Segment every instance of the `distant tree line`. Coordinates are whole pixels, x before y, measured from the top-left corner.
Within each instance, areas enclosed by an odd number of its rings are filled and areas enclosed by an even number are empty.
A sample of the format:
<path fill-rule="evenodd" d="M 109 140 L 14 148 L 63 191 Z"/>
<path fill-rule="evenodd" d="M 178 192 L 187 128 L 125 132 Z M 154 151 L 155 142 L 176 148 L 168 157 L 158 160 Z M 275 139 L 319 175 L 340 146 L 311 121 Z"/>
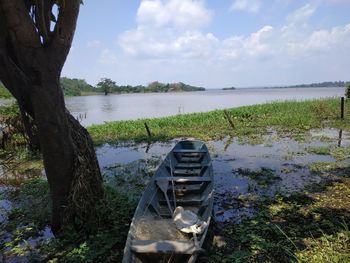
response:
<path fill-rule="evenodd" d="M 117 85 L 116 82 L 108 78 L 103 78 L 96 86 L 96 87 L 89 84 L 83 79 L 79 79 L 63 77 L 60 82 L 62 88 L 66 96 L 78 96 L 86 94 L 97 93 L 103 93 L 106 95 L 110 93 L 140 93 L 163 92 L 170 92 L 193 91 L 204 91 L 205 89 L 201 87 L 197 87 L 185 84 L 181 82 L 177 83 L 165 84 L 157 81 L 153 82 L 146 86 L 140 85 L 136 86 L 126 85 Z"/>
<path fill-rule="evenodd" d="M 75 78 L 71 79 L 66 77 L 62 77 L 60 80 L 60 84 L 65 96 L 78 96 L 82 95 L 82 92 L 98 92 L 95 87 L 89 84 L 83 79 L 77 79 Z"/>
<path fill-rule="evenodd" d="M 313 83 L 309 84 L 303 84 L 288 86 L 287 87 L 295 88 L 299 88 L 299 87 L 303 88 L 312 87 L 345 87 L 349 85 L 350 85 L 350 81 L 333 81 L 335 82 L 328 81 L 330 82 Z"/>

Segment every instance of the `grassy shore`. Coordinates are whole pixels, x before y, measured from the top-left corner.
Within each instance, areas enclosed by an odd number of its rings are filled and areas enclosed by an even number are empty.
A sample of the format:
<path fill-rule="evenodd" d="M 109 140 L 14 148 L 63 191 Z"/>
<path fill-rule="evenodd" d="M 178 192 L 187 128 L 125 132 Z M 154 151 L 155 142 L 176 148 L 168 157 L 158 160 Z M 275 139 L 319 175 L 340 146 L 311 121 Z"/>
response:
<path fill-rule="evenodd" d="M 336 99 L 323 99 L 323 100 L 274 102 L 266 104 L 242 107 L 230 109 L 228 111 L 234 124 L 234 130 L 230 125 L 224 114 L 224 110 L 217 110 L 205 113 L 198 113 L 179 115 L 164 118 L 109 122 L 101 125 L 93 125 L 87 128 L 96 144 L 101 144 L 107 142 L 112 142 L 132 140 L 137 142 L 151 140 L 151 141 L 168 140 L 175 138 L 188 137 L 193 137 L 204 140 L 222 139 L 227 136 L 241 136 L 265 134 L 268 128 L 273 128 L 279 132 L 284 133 L 291 133 L 295 135 L 302 133 L 313 128 L 332 127 L 340 127 L 346 129 L 350 129 L 350 104 L 346 102 L 346 109 L 349 113 L 345 115 L 345 120 L 340 121 L 340 100 Z M 150 128 L 152 135 L 151 139 L 148 137 L 144 123 L 146 122 Z"/>
<path fill-rule="evenodd" d="M 331 156 L 336 161 L 330 162 L 314 162 L 308 167 L 293 167 L 293 169 L 306 169 L 322 178 L 321 182 L 316 182 L 301 190 L 290 194 L 279 193 L 272 197 L 258 195 L 253 189 L 246 196 L 238 197 L 236 203 L 243 207 L 252 207 L 257 213 L 251 218 L 244 219 L 240 224 L 228 223 L 213 225 L 213 244 L 209 253 L 204 258 L 208 263 L 236 262 L 350 262 L 350 256 L 350 178 L 350 166 L 342 161 L 350 161 L 350 145 L 339 147 L 332 141 L 332 147 L 324 146 L 307 147 L 297 155 L 302 155 L 307 152 L 321 156 Z M 267 104 L 243 107 L 227 110 L 236 126 L 232 129 L 222 110 L 163 118 L 132 121 L 122 121 L 92 126 L 88 128 L 96 145 L 107 142 L 116 143 L 122 141 L 149 141 L 144 123 L 148 124 L 152 133 L 151 141 L 166 140 L 182 137 L 195 137 L 205 140 L 220 139 L 229 136 L 239 137 L 242 143 L 256 143 L 264 140 L 262 135 L 272 128 L 280 135 L 300 140 L 304 140 L 311 128 L 340 128 L 350 131 L 350 104 L 346 103 L 345 120 L 340 119 L 340 101 L 336 99 L 328 99 L 300 102 L 276 102 Z M 26 240 L 34 240 L 43 236 L 43 230 L 50 223 L 51 206 L 47 181 L 39 178 L 26 181 L 14 190 L 0 192 L 0 200 L 9 200 L 14 204 L 14 208 L 6 214 L 8 219 L 0 228 L 0 259 L 24 256 L 32 262 L 121 262 L 127 231 L 136 203 L 116 190 L 115 185 L 105 183 L 106 195 L 106 207 L 101 208 L 101 213 L 106 214 L 106 223 L 90 236 L 83 238 L 73 231 L 69 232 L 65 237 L 39 240 L 34 248 Z M 246 167 L 238 171 L 243 178 L 248 178 L 262 187 L 269 187 L 279 178 L 275 170 L 262 167 L 257 170 L 250 170 Z M 21 174 L 38 171 L 41 166 L 38 156 L 25 151 L 12 161 Z M 0 160 L 9 166 L 8 152 L 0 153 Z M 19 163 L 24 164 L 33 161 L 34 166 L 19 167 Z M 319 137 L 319 141 L 331 140 L 331 138 Z M 135 164 L 139 171 L 141 165 Z M 296 157 L 291 153 L 290 159 Z"/>

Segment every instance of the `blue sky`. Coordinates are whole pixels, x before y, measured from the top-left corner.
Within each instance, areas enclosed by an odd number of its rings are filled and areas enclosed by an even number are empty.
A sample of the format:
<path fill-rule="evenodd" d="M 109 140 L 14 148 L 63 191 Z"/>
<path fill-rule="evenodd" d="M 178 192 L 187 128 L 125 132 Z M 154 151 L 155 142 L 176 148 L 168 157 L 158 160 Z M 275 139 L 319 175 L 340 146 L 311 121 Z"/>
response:
<path fill-rule="evenodd" d="M 86 79 L 90 84 L 95 84 L 102 78 L 107 77 L 113 79 L 119 84 L 144 85 L 156 80 L 163 82 L 182 82 L 209 88 L 218 88 L 231 86 L 244 87 L 293 84 L 340 80 L 350 80 L 350 0 L 316 0 L 312 1 L 284 0 L 151 0 L 136 1 L 132 0 L 104 0 L 98 1 L 86 0 L 81 9 L 74 41 L 62 74 L 64 76 Z"/>

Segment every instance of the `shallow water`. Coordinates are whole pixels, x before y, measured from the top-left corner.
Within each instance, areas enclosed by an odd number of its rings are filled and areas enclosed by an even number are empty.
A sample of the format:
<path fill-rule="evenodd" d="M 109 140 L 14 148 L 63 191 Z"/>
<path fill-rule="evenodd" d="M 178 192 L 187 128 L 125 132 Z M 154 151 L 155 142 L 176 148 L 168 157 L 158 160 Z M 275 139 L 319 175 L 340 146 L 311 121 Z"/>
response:
<path fill-rule="evenodd" d="M 273 198 L 275 194 L 280 193 L 288 194 L 304 189 L 309 185 L 322 180 L 322 176 L 309 171 L 309 165 L 315 162 L 337 162 L 332 156 L 312 154 L 305 151 L 309 147 L 350 147 L 350 134 L 336 129 L 324 129 L 322 130 L 312 130 L 304 136 L 304 140 L 300 142 L 288 137 L 280 137 L 272 130 L 261 139 L 261 143 L 256 145 L 248 144 L 249 140 L 234 138 L 227 138 L 221 141 L 211 141 L 206 143 L 209 149 L 213 161 L 215 193 L 214 200 L 214 219 L 220 223 L 240 223 L 242 219 L 253 217 L 257 213 L 255 202 L 262 196 Z M 149 145 L 145 143 L 138 144 L 132 143 L 125 143 L 113 145 L 107 144 L 96 148 L 97 156 L 105 181 L 127 195 L 136 202 L 158 166 L 179 139 L 168 142 L 158 142 Z M 0 225 L 8 221 L 8 213 L 17 205 L 6 198 L 6 192 L 16 189 L 8 186 L 0 186 Z M 22 244 L 33 248 L 43 240 L 47 240 L 54 237 L 49 227 L 45 227 L 37 236 L 28 239 Z M 0 174 L 0 181 L 6 177 L 7 182 L 11 182 L 11 173 L 4 167 Z M 27 175 L 14 172 L 13 177 L 21 176 L 20 181 L 32 178 L 32 172 Z M 28 262 L 25 257 L 13 257 L 5 262 Z M 264 176 L 264 181 L 248 173 L 265 171 L 258 176 Z M 11 238 L 3 232 L 0 236 L 0 241 L 3 242 Z M 350 166 L 350 159 L 340 161 L 345 164 Z M 40 170 L 36 176 L 45 176 Z M 0 262 L 4 259 L 0 255 Z"/>
<path fill-rule="evenodd" d="M 272 197 L 277 193 L 281 192 L 286 194 L 301 190 L 310 184 L 319 182 L 323 179 L 318 175 L 310 172 L 308 166 L 315 162 L 336 162 L 331 155 L 319 155 L 305 152 L 308 147 L 338 146 L 339 131 L 332 129 L 324 130 L 312 130 L 306 137 L 306 142 L 299 142 L 289 138 L 278 138 L 274 132 L 263 137 L 263 143 L 258 145 L 243 144 L 236 138 L 227 138 L 222 141 L 211 141 L 207 143 L 213 162 L 215 185 L 215 196 L 214 211 L 215 219 L 220 222 L 229 221 L 238 222 L 243 218 L 255 214 L 251 204 L 255 196 L 263 196 Z M 141 144 L 103 145 L 96 150 L 102 171 L 109 181 L 116 184 L 123 191 L 130 194 L 130 190 L 138 187 L 138 191 L 131 191 L 138 198 L 144 186 L 149 180 L 157 166 L 166 155 L 174 146 L 178 140 L 174 140 L 167 143 Z M 275 177 L 264 184 L 241 173 L 240 169 L 252 171 L 259 171 L 262 167 L 269 169 Z M 350 144 L 350 138 L 348 133 L 342 132 L 342 146 Z M 328 137 L 326 142 L 320 140 L 319 136 Z M 350 164 L 350 160 L 344 160 L 344 164 Z"/>

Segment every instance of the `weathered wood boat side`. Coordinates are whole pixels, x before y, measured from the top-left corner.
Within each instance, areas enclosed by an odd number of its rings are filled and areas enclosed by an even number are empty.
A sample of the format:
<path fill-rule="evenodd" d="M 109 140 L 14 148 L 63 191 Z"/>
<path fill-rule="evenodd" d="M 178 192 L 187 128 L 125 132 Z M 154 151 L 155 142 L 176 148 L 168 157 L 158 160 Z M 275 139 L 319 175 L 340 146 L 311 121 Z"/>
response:
<path fill-rule="evenodd" d="M 140 262 L 195 262 L 198 254 L 202 252 L 202 246 L 207 232 L 211 217 L 213 206 L 213 170 L 210 156 L 206 145 L 200 141 L 180 141 L 166 157 L 155 173 L 145 190 L 136 209 L 134 216 L 131 223 L 124 251 L 123 263 Z M 187 211 L 190 214 L 195 214 L 201 222 L 204 222 L 204 229 L 197 234 L 185 233 L 174 222 L 174 209 Z"/>

